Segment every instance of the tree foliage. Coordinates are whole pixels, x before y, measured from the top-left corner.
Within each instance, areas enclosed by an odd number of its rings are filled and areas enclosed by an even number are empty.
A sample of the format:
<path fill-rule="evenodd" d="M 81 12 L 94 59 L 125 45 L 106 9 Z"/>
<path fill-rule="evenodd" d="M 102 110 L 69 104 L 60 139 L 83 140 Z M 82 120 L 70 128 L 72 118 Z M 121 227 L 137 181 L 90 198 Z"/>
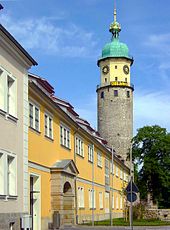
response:
<path fill-rule="evenodd" d="M 139 129 L 137 135 L 133 139 L 132 152 L 133 150 L 133 159 L 139 170 L 137 175 L 135 179 L 138 186 L 141 194 L 141 198 L 146 199 L 148 192 L 151 194 L 154 202 L 158 202 L 159 207 L 163 207 L 170 208 L 170 135 L 165 128 L 160 128 L 162 127 L 156 125 L 154 126 L 145 126 Z"/>

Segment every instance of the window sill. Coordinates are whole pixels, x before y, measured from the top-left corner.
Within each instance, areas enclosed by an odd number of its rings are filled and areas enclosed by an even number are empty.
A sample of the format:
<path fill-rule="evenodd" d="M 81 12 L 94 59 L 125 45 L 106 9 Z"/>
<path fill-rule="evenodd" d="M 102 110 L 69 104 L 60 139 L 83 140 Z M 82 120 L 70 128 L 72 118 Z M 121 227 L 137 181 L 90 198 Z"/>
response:
<path fill-rule="evenodd" d="M 44 135 L 45 138 L 52 142 L 54 142 L 54 139 L 46 135 Z"/>
<path fill-rule="evenodd" d="M 102 166 L 98 165 L 97 165 L 101 170 L 102 168 Z"/>
<path fill-rule="evenodd" d="M 4 117 L 5 117 L 6 120 L 10 120 L 16 123 L 18 120 L 18 118 L 13 116 L 14 115 L 12 115 L 1 109 L 0 110 L 0 115 Z"/>
<path fill-rule="evenodd" d="M 84 159 L 84 156 L 80 155 L 81 154 L 76 153 L 77 156 L 83 159 Z"/>
<path fill-rule="evenodd" d="M 79 210 L 85 210 L 85 207 L 79 207 Z"/>
<path fill-rule="evenodd" d="M 62 144 L 60 144 L 61 146 L 62 147 L 67 150 L 70 151 L 71 151 L 71 148 L 69 148 Z"/>
<path fill-rule="evenodd" d="M 93 161 L 88 160 L 89 163 L 93 164 Z"/>
<path fill-rule="evenodd" d="M 19 196 L 15 195 L 9 195 L 7 199 L 10 200 L 17 200 L 17 197 Z"/>
<path fill-rule="evenodd" d="M 18 196 L 17 195 L 11 196 L 13 195 L 0 195 L 0 200 L 8 201 L 9 200 L 17 200 Z"/>
<path fill-rule="evenodd" d="M 41 132 L 37 130 L 30 126 L 28 127 L 33 131 L 38 134 L 41 134 Z"/>

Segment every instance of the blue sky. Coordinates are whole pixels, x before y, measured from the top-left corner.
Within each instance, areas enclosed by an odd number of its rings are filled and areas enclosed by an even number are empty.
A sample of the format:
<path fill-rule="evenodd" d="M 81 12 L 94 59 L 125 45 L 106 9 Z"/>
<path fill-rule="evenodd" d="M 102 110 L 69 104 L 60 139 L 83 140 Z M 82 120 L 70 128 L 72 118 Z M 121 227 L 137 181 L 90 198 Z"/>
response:
<path fill-rule="evenodd" d="M 101 53 L 102 48 L 106 42 L 110 41 L 112 35 L 108 32 L 110 23 L 113 21 L 113 10 L 114 0 L 52 0 L 48 1 L 42 0 L 9 0 L 7 1 L 0 1 L 4 6 L 4 10 L 0 12 L 0 22 L 6 27 L 31 55 L 35 58 L 39 65 L 31 69 L 32 72 L 46 78 L 54 87 L 56 92 L 56 96 L 67 100 L 74 106 L 76 111 L 83 117 L 90 121 L 93 127 L 97 127 L 96 123 L 97 117 L 96 113 L 97 109 L 96 100 L 96 85 L 100 82 L 99 71 L 97 64 L 97 60 Z M 170 23 L 170 4 L 169 0 L 144 0 L 140 1 L 134 0 L 117 0 L 117 7 L 118 21 L 121 23 L 122 29 L 120 36 L 120 40 L 128 45 L 131 54 L 135 61 L 131 71 L 131 79 L 135 86 L 134 99 L 134 130 L 145 125 L 152 125 L 157 124 L 170 130 Z"/>

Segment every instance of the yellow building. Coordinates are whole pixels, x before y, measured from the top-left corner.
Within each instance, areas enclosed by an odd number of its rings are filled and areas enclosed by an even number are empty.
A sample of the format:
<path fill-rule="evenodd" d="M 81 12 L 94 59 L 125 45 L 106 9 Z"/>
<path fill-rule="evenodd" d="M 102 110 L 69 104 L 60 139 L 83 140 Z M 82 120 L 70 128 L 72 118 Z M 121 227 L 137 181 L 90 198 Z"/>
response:
<path fill-rule="evenodd" d="M 109 219 L 109 215 L 112 210 L 112 217 L 122 217 L 124 213 L 125 199 L 123 192 L 128 180 L 129 170 L 125 165 L 121 159 L 120 160 L 114 152 L 113 175 L 112 172 L 112 150 L 107 146 L 107 142 L 92 128 L 88 122 L 83 119 L 75 112 L 73 107 L 69 103 L 54 96 L 54 88 L 44 79 L 30 73 L 29 78 L 29 128 L 29 164 L 30 186 L 30 213 L 33 217 L 33 225 L 34 229 L 48 229 L 48 225 L 53 222 L 53 214 L 59 211 L 60 217 L 60 224 L 72 224 L 86 222 L 92 220 L 92 214 L 94 214 L 94 220 Z"/>

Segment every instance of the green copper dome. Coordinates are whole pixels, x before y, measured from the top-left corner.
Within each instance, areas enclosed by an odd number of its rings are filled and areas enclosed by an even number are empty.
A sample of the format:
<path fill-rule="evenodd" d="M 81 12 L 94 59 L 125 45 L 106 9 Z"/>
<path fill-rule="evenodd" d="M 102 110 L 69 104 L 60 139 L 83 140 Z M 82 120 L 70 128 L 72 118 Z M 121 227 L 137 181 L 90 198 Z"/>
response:
<path fill-rule="evenodd" d="M 129 54 L 129 50 L 126 44 L 119 42 L 119 39 L 117 38 L 113 38 L 111 42 L 106 44 L 103 49 L 102 52 L 102 57 L 100 58 L 104 59 L 102 58 L 113 57 L 121 57 L 130 58 Z"/>
<path fill-rule="evenodd" d="M 98 62 L 104 59 L 112 57 L 115 58 L 126 58 L 131 60 L 133 64 L 133 59 L 129 54 L 129 50 L 127 45 L 119 41 L 119 34 L 121 30 L 121 26 L 116 20 L 116 8 L 114 11 L 114 21 L 115 22 L 111 23 L 109 30 L 112 34 L 112 38 L 111 42 L 107 43 L 102 50 L 102 55 L 99 59 Z"/>

